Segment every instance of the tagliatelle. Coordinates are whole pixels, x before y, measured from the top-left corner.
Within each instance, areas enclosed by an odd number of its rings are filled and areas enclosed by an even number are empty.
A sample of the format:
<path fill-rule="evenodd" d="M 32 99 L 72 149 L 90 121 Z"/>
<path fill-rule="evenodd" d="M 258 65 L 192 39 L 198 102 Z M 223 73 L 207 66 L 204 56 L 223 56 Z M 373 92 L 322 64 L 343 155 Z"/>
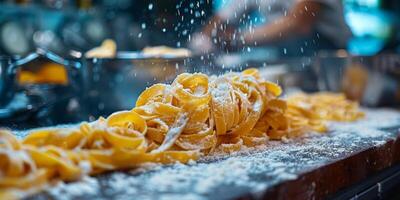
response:
<path fill-rule="evenodd" d="M 325 120 L 352 121 L 362 117 L 356 103 L 346 100 L 343 95 L 324 93 L 311 95 L 301 94 L 290 97 L 286 100 L 277 98 L 282 92 L 279 85 L 263 80 L 256 69 L 249 69 L 239 73 L 231 73 L 217 77 L 198 73 L 192 74 L 185 73 L 178 76 L 172 84 L 155 84 L 144 91 L 138 98 L 135 108 L 129 111 L 121 111 L 91 123 L 85 123 L 73 128 L 55 128 L 33 131 L 24 139 L 18 140 L 9 131 L 0 131 L 0 199 L 19 198 L 19 191 L 35 191 L 55 181 L 74 181 L 85 175 L 90 175 L 112 170 L 134 168 L 146 163 L 155 163 L 168 164 L 177 162 L 185 163 L 216 152 L 237 152 L 245 146 L 251 147 L 266 144 L 269 139 L 281 139 L 285 137 L 296 137 L 309 131 L 326 132 Z"/>

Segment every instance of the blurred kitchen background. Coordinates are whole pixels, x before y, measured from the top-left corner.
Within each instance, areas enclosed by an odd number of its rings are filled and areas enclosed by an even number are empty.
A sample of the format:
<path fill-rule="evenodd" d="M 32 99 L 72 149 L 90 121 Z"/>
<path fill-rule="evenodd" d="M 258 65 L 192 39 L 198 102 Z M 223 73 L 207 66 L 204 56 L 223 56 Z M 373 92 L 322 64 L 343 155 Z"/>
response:
<path fill-rule="evenodd" d="M 192 33 L 206 23 L 206 19 L 230 1 L 228 0 L 202 0 L 194 1 L 172 0 L 167 1 L 159 0 L 79 0 L 75 1 L 67 0 L 19 0 L 15 1 L 3 0 L 0 4 L 0 47 L 2 54 L 11 55 L 27 55 L 38 47 L 44 48 L 62 55 L 68 54 L 70 50 L 86 51 L 98 45 L 106 38 L 111 38 L 115 40 L 119 50 L 125 51 L 130 50 L 140 50 L 146 46 L 165 45 L 176 47 L 185 46 L 189 40 Z M 348 45 L 349 52 L 359 55 L 371 55 L 385 51 L 400 52 L 400 17 L 400 2 L 395 0 L 344 0 L 345 12 L 345 18 L 353 33 L 354 37 Z M 252 14 L 248 21 L 256 21 L 258 16 Z"/>
<path fill-rule="evenodd" d="M 160 0 L 133 1 L 129 0 L 103 0 L 99 1 L 83 0 L 72 1 L 68 0 L 54 0 L 40 1 L 35 0 L 31 1 L 0 1 L 0 11 L 1 53 L 11 55 L 24 55 L 28 54 L 38 47 L 44 48 L 61 55 L 66 55 L 71 50 L 86 51 L 98 45 L 106 38 L 111 38 L 115 40 L 118 46 L 118 50 L 140 50 L 146 46 L 164 45 L 173 46 L 182 46 L 187 42 L 190 35 L 195 29 L 205 23 L 206 18 L 212 13 L 213 7 L 211 1 L 201 0 L 196 2 L 175 0 L 166 1 Z"/>
<path fill-rule="evenodd" d="M 241 70 L 248 67 L 262 67 L 263 73 L 273 81 L 278 81 L 288 92 L 293 88 L 311 92 L 321 90 L 344 92 L 350 97 L 368 106 L 387 106 L 398 105 L 400 97 L 399 81 L 400 49 L 400 0 L 344 0 L 344 17 L 353 34 L 346 48 L 333 51 L 322 51 L 313 56 L 305 56 L 300 52 L 296 55 L 280 55 L 287 50 L 270 47 L 250 47 L 234 52 L 229 51 L 175 58 L 137 58 L 135 53 L 148 46 L 164 45 L 175 48 L 187 48 L 193 38 L 193 34 L 207 24 L 210 17 L 228 4 L 230 0 L 76 0 L 1 0 L 0 5 L 0 95 L 0 126 L 15 128 L 26 128 L 76 122 L 83 120 L 93 120 L 117 110 L 132 108 L 139 93 L 148 86 L 156 82 L 169 82 L 177 73 L 198 71 L 211 74 L 222 73 L 228 70 Z M 83 53 L 101 44 L 107 38 L 115 41 L 119 53 L 113 58 L 96 58 L 84 59 Z M 256 24 L 264 21 L 256 12 L 247 16 L 243 24 Z M 46 70 L 41 70 L 37 67 L 47 66 Z M 48 78 L 38 78 L 39 74 Z M 60 70 L 57 66 L 61 66 L 65 70 Z M 29 73 L 22 73 L 26 68 Z"/>

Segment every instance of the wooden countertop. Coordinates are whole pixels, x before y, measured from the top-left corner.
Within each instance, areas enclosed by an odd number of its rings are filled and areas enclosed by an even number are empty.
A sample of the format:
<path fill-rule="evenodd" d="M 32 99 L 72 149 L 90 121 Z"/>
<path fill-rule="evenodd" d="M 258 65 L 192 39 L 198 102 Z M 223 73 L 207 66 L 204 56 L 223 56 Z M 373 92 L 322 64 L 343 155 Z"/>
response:
<path fill-rule="evenodd" d="M 59 185 L 29 199 L 157 199 L 189 199 L 193 200 L 202 199 L 323 199 L 366 178 L 400 162 L 400 112 L 392 110 L 367 110 L 367 118 L 354 123 L 330 123 L 330 133 L 314 135 L 282 142 L 278 141 L 271 141 L 266 147 L 246 150 L 228 157 L 213 157 L 188 165 L 177 164 L 170 166 L 147 166 L 147 170 L 138 170 L 130 172 L 115 172 L 95 177 L 88 177 L 79 182 Z"/>

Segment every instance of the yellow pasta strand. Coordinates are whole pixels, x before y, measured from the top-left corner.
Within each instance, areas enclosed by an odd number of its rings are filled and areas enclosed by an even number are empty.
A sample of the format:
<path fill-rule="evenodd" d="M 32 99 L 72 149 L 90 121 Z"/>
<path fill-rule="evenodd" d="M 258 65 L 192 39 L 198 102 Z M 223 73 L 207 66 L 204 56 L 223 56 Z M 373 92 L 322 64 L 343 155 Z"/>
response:
<path fill-rule="evenodd" d="M 217 77 L 197 73 L 191 74 L 185 73 L 180 75 L 170 84 L 155 84 L 144 91 L 138 98 L 135 108 L 129 111 L 120 111 L 109 116 L 90 123 L 85 122 L 74 128 L 55 128 L 32 131 L 28 136 L 21 140 L 16 139 L 10 131 L 0 131 L 0 199 L 20 198 L 21 191 L 36 191 L 56 181 L 75 181 L 86 175 L 91 175 L 112 170 L 135 168 L 145 163 L 171 164 L 176 162 L 185 163 L 216 152 L 230 153 L 241 150 L 245 146 L 251 147 L 267 144 L 268 140 L 300 136 L 309 131 L 325 132 L 327 128 L 325 124 L 326 120 L 345 121 L 353 121 L 363 117 L 356 103 L 350 101 L 340 94 L 323 93 L 294 95 L 285 100 L 277 98 L 283 92 L 279 86 L 261 78 L 257 69 L 249 69 L 239 73 L 230 73 Z"/>

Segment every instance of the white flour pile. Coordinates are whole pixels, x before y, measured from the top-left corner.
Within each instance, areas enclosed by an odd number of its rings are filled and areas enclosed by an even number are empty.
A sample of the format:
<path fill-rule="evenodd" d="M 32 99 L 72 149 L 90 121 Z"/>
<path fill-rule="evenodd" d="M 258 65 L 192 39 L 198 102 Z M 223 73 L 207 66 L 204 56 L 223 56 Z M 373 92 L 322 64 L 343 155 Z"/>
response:
<path fill-rule="evenodd" d="M 316 168 L 324 164 L 350 155 L 355 152 L 374 146 L 383 145 L 387 140 L 395 139 L 400 131 L 400 112 L 389 110 L 365 110 L 367 115 L 366 119 L 353 123 L 330 123 L 330 132 L 322 135 L 311 134 L 305 138 L 290 140 L 284 143 L 279 141 L 270 141 L 267 146 L 254 149 L 247 149 L 224 158 L 220 157 L 212 157 L 186 165 L 178 164 L 171 166 L 147 166 L 146 170 L 142 169 L 135 172 L 116 172 L 96 177 L 87 177 L 80 182 L 64 184 L 48 189 L 45 193 L 32 197 L 34 199 L 48 198 L 53 199 L 111 199 L 115 200 L 124 199 L 188 199 L 192 200 L 203 199 L 229 199 L 247 194 L 260 195 L 269 187 L 286 180 L 296 179 L 299 174 Z M 310 192 L 317 186 L 311 183 Z M 385 130 L 392 127 L 391 131 Z"/>

